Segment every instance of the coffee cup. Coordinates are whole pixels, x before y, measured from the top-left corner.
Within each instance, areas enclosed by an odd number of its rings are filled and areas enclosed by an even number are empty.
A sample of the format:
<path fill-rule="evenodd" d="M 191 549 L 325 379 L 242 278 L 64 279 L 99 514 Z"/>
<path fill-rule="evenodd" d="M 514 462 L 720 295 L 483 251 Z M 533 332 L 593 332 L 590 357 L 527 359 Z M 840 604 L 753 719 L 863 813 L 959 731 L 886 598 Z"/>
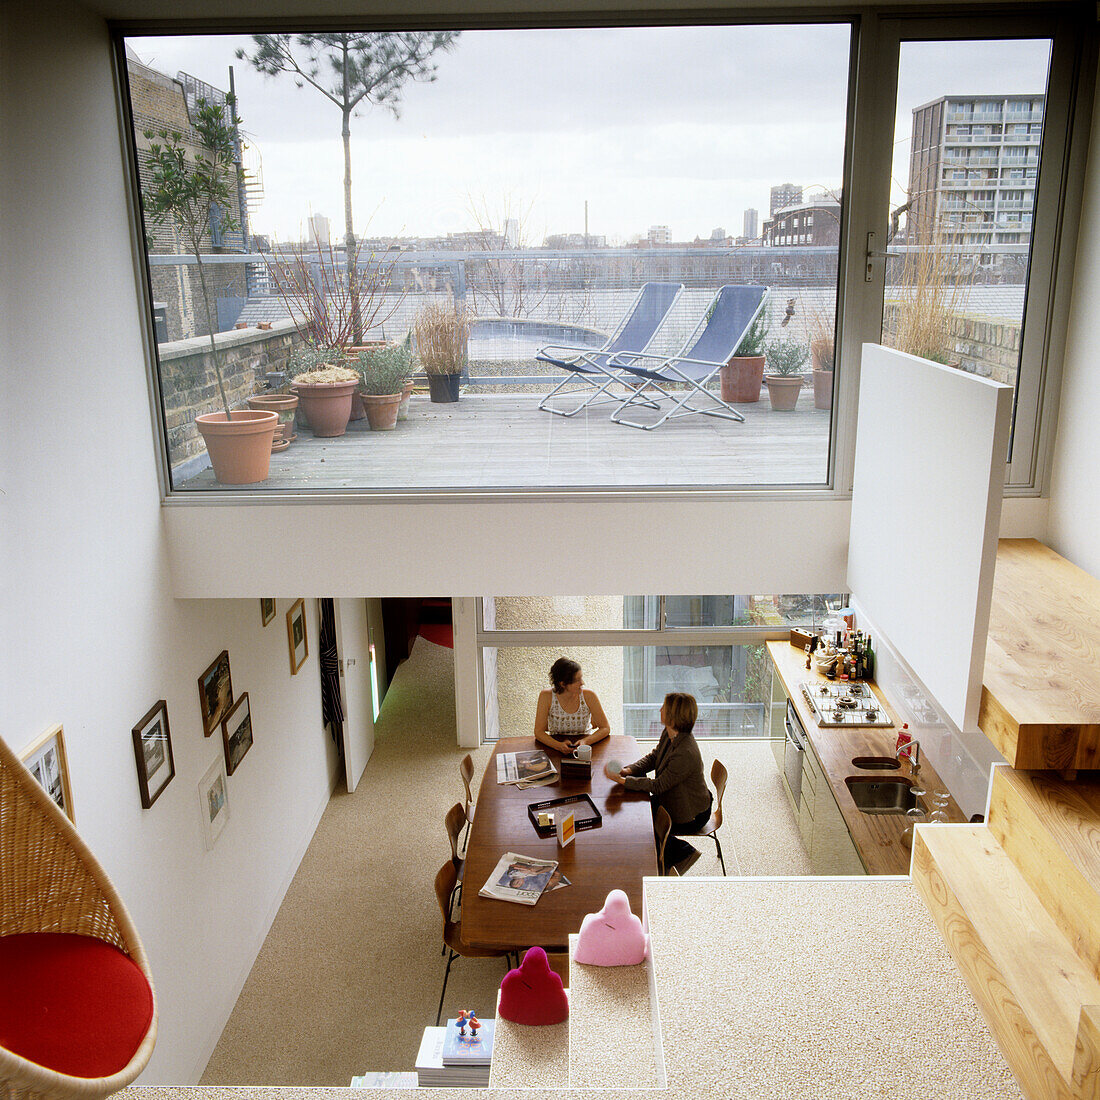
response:
<path fill-rule="evenodd" d="M 576 747 L 573 756 L 580 761 L 585 762 L 590 762 L 592 757 L 592 746 L 589 744 L 583 744 Z"/>

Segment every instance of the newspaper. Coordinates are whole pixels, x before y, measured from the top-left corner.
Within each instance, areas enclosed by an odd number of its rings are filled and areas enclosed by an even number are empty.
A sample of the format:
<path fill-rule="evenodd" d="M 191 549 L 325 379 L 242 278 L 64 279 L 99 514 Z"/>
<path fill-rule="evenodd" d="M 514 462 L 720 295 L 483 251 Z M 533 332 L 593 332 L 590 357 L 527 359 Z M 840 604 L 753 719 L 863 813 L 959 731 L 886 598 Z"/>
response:
<path fill-rule="evenodd" d="M 479 892 L 479 896 L 529 905 L 535 905 L 557 868 L 557 861 L 536 859 L 508 851 L 501 858 L 486 882 Z"/>
<path fill-rule="evenodd" d="M 497 755 L 497 783 L 502 784 L 518 784 L 529 785 L 551 782 L 557 777 L 557 773 L 546 752 L 541 749 L 509 753 L 501 753 Z"/>

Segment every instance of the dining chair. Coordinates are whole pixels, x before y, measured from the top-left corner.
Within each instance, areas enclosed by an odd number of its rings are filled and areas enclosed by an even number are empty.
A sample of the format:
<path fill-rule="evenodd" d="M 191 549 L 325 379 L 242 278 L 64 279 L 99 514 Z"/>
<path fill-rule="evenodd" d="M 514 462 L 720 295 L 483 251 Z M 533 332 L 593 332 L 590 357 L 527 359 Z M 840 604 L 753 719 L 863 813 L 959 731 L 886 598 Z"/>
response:
<path fill-rule="evenodd" d="M 654 818 L 657 853 L 657 860 L 658 874 L 662 876 L 669 874 L 679 876 L 674 866 L 670 870 L 666 870 L 665 859 L 665 849 L 672 826 L 672 822 L 669 813 L 662 807 L 658 807 Z"/>
<path fill-rule="evenodd" d="M 467 754 L 460 763 L 460 773 L 465 791 L 465 804 L 466 834 L 463 843 L 463 851 L 468 840 L 474 812 L 474 803 L 471 786 L 474 776 L 474 763 L 471 755 Z"/>
<path fill-rule="evenodd" d="M 722 824 L 722 801 L 728 778 L 728 772 L 724 765 L 717 759 L 713 761 L 711 772 L 711 780 L 716 792 L 716 799 L 714 811 L 706 824 L 698 832 L 682 835 L 689 836 L 709 837 L 715 842 L 716 850 L 724 876 L 727 874 L 720 842 L 717 834 Z"/>
<path fill-rule="evenodd" d="M 453 862 L 448 860 L 439 870 L 435 879 L 435 891 L 443 922 L 443 936 L 444 950 L 447 954 L 447 961 L 437 1016 L 436 1027 L 440 1023 L 450 968 L 456 957 L 477 958 L 505 958 L 511 968 L 513 952 L 478 948 L 464 942 L 461 935 L 461 920 L 452 920 L 452 901 L 458 881 L 457 871 Z"/>
<path fill-rule="evenodd" d="M 0 1095 L 15 1100 L 97 1100 L 128 1086 L 148 1064 L 157 1036 L 156 1002 L 148 960 L 130 916 L 107 875 L 67 817 L 1 738 L 0 741 L 0 906 Z"/>

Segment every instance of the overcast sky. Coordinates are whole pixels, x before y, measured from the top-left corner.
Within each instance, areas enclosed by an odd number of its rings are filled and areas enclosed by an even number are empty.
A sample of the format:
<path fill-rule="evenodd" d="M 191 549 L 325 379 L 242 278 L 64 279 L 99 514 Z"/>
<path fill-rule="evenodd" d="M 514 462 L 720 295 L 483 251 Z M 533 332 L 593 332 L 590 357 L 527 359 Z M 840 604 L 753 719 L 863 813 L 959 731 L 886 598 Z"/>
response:
<path fill-rule="evenodd" d="M 451 53 L 438 55 L 437 81 L 405 84 L 400 117 L 368 105 L 352 123 L 354 229 L 361 235 L 434 235 L 477 228 L 471 205 L 488 208 L 493 219 L 525 213 L 527 243 L 539 244 L 547 233 L 584 232 L 584 201 L 589 201 L 589 231 L 623 243 L 657 225 L 669 225 L 674 241 L 708 236 L 715 227 L 739 236 L 745 208 L 754 207 L 767 217 L 770 186 L 786 182 L 835 188 L 841 183 L 850 35 L 846 26 L 708 27 L 463 32 Z M 237 46 L 251 47 L 248 36 L 130 37 L 128 44 L 146 64 L 171 76 L 182 70 L 226 90 L 233 65 L 242 126 L 262 158 L 265 199 L 252 218 L 252 231 L 297 240 L 310 213 L 328 215 L 335 235 L 343 233 L 343 168 L 339 110 L 311 87 L 297 88 L 289 74 L 267 79 L 233 56 Z M 948 93 L 1043 93 L 1049 52 L 1047 42 L 908 44 L 902 48 L 895 175 L 905 185 L 911 107 Z"/>

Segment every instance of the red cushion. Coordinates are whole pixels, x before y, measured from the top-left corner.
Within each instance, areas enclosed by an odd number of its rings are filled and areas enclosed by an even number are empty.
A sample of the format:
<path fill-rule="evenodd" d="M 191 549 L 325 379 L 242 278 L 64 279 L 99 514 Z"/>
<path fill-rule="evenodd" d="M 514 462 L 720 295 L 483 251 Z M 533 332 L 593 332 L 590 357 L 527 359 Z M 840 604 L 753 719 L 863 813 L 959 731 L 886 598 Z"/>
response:
<path fill-rule="evenodd" d="M 128 1065 L 147 1032 L 153 1017 L 153 992 L 143 973 L 131 959 L 115 947 L 92 937 L 67 934 L 43 933 L 0 936 L 0 1044 L 9 1051 L 54 1071 L 82 1078 L 110 1077 Z"/>

